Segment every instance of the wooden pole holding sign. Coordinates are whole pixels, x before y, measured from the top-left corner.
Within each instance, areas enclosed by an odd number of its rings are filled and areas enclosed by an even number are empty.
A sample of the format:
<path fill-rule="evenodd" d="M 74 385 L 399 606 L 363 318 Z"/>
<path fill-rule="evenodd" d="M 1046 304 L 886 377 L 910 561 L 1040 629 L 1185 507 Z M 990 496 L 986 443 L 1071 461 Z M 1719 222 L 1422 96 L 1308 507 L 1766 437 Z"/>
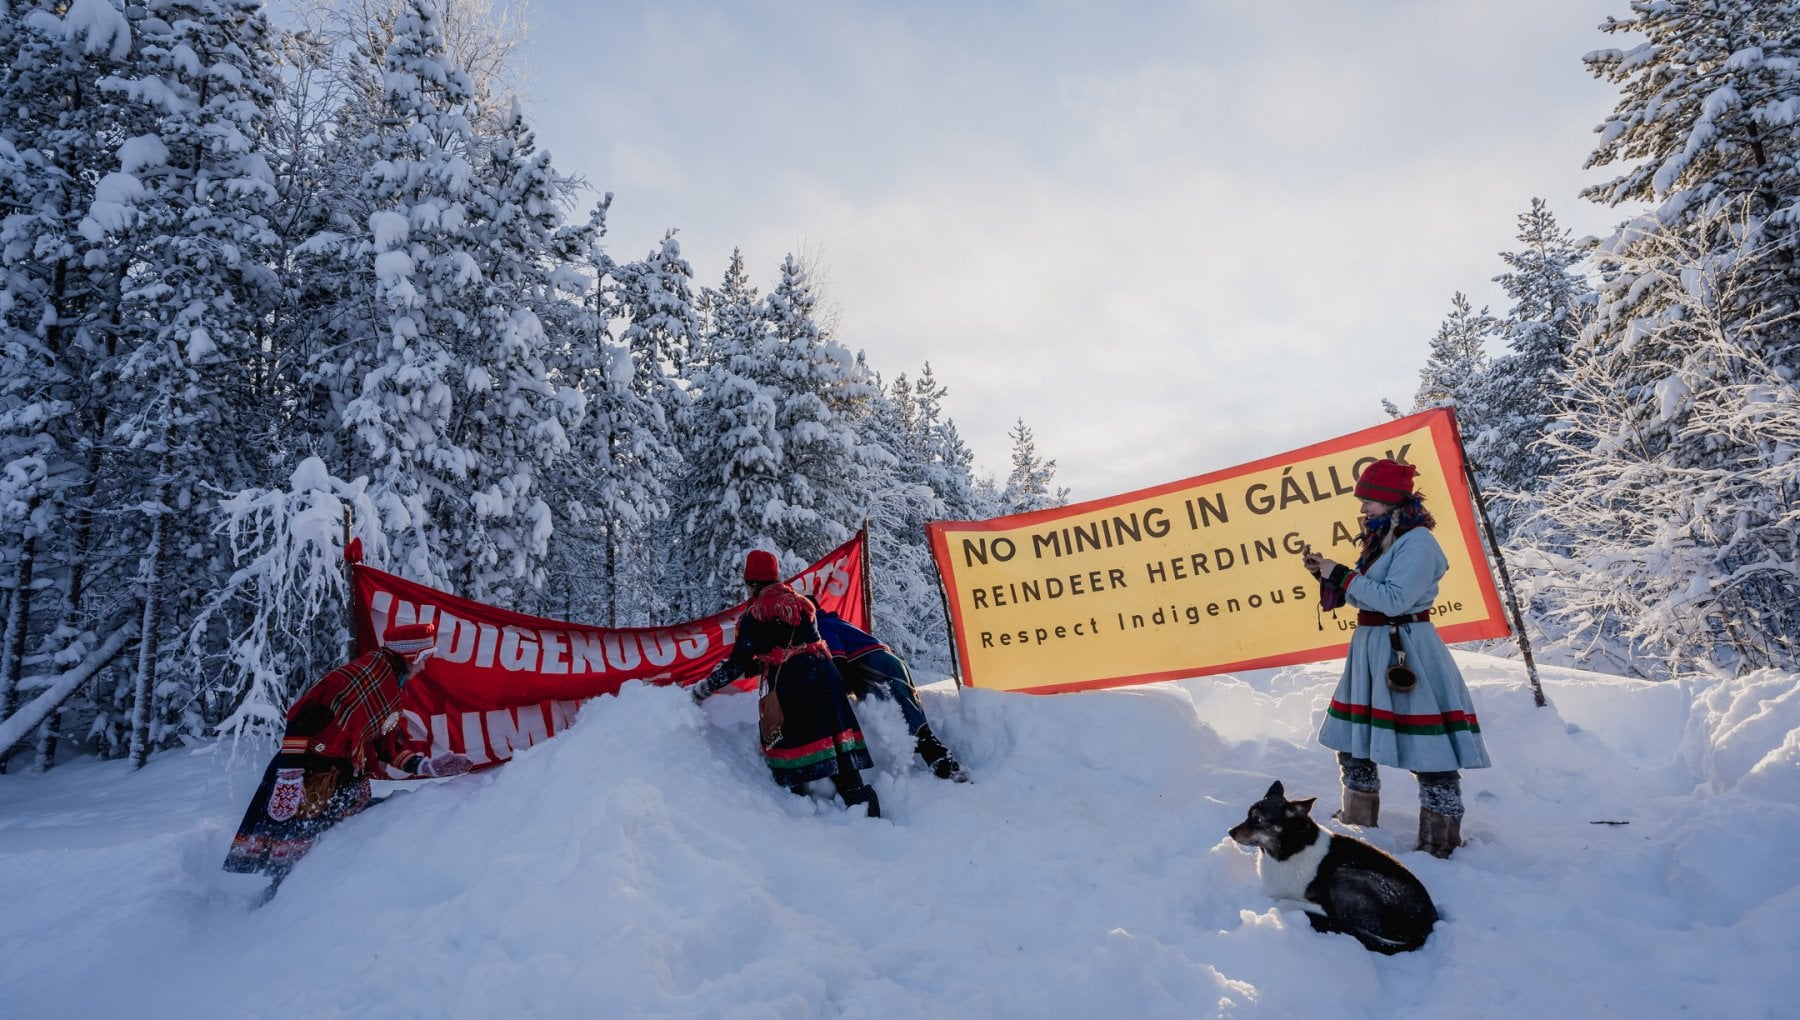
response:
<path fill-rule="evenodd" d="M 1512 618 L 1514 636 L 1526 666 L 1528 679 L 1537 708 L 1547 707 L 1547 700 L 1543 691 L 1516 591 L 1511 581 L 1508 566 L 1495 534 L 1487 508 L 1484 495 L 1477 482 L 1474 463 L 1469 458 L 1460 433 L 1460 423 L 1456 421 L 1452 412 L 1458 446 L 1461 453 L 1466 479 L 1490 553 L 1498 570 L 1500 586 Z"/>
<path fill-rule="evenodd" d="M 946 627 L 946 634 L 952 665 L 951 674 L 959 690 L 964 684 L 958 653 L 958 643 L 956 637 L 954 620 L 941 566 L 935 570 Z"/>
<path fill-rule="evenodd" d="M 342 544 L 347 594 L 348 634 L 345 661 L 353 659 L 358 655 L 358 625 L 360 613 L 356 585 L 354 581 L 355 566 L 360 558 L 360 545 L 352 546 L 353 510 L 348 503 L 343 508 L 343 540 Z"/>
<path fill-rule="evenodd" d="M 875 619 L 872 586 L 872 573 L 873 563 L 871 551 L 869 525 L 866 517 L 860 531 L 862 552 L 862 580 L 864 611 L 868 628 L 872 634 L 875 630 Z"/>

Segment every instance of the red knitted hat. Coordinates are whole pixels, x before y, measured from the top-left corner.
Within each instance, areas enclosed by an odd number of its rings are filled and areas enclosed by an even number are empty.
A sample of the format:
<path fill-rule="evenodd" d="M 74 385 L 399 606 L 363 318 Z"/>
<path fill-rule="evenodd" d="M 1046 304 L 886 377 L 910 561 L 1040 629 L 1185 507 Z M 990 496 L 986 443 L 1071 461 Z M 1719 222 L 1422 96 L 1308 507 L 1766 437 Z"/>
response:
<path fill-rule="evenodd" d="M 391 626 L 383 637 L 383 646 L 389 650 L 406 657 L 414 656 L 434 648 L 437 629 L 434 622 Z"/>
<path fill-rule="evenodd" d="M 773 553 L 763 550 L 752 550 L 747 557 L 744 569 L 744 582 L 749 583 L 765 583 L 779 581 L 779 568 L 777 559 Z"/>
<path fill-rule="evenodd" d="M 1399 504 L 1413 494 L 1413 482 L 1418 470 L 1416 466 L 1383 459 L 1370 464 L 1359 477 L 1353 493 L 1360 499 L 1373 500 L 1389 504 Z"/>

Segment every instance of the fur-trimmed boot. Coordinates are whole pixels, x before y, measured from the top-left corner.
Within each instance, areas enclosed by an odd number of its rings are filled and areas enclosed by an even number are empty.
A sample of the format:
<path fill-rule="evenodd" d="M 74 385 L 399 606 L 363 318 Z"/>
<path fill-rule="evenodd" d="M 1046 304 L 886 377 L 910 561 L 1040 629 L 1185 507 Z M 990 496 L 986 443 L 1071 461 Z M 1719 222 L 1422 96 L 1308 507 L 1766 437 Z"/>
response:
<path fill-rule="evenodd" d="M 1423 850 L 1440 859 L 1448 859 L 1460 844 L 1460 819 L 1428 809 L 1421 809 L 1419 821 L 1419 843 L 1417 849 Z"/>
<path fill-rule="evenodd" d="M 1378 827 L 1379 801 L 1379 792 L 1358 790 L 1343 786 L 1341 808 L 1333 815 L 1337 819 L 1347 825 L 1369 828 Z"/>

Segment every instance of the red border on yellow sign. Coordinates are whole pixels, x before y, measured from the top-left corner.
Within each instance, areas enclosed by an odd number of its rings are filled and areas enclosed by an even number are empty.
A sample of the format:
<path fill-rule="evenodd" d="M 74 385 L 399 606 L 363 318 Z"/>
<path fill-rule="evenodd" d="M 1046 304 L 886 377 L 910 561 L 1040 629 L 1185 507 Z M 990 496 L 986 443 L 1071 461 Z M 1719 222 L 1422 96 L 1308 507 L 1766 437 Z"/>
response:
<path fill-rule="evenodd" d="M 976 522 L 933 522 L 927 531 L 945 588 L 958 655 L 967 685 L 1039 693 L 1080 691 L 1324 660 L 1344 655 L 1354 612 L 1318 615 L 1316 585 L 1298 564 L 1298 542 L 1306 540 L 1340 562 L 1354 561 L 1355 499 L 1349 494 L 1352 476 L 1371 459 L 1398 453 L 1420 468 L 1420 488 L 1439 523 L 1435 532 L 1451 564 L 1438 619 L 1439 632 L 1449 643 L 1499 637 L 1510 633 L 1481 543 L 1453 415 L 1448 409 L 1434 409 L 1292 451 L 1172 483 L 1064 507 Z M 1012 551 L 1004 565 L 984 554 L 1001 548 Z M 1162 527 L 1159 536 L 1143 538 L 1152 525 Z"/>

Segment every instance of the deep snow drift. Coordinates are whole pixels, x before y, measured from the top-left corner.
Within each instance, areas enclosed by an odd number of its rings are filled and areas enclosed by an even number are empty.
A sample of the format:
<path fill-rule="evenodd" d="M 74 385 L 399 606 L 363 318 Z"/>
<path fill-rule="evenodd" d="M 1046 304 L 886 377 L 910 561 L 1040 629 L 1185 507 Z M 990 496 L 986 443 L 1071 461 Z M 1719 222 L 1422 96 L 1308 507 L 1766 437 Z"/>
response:
<path fill-rule="evenodd" d="M 588 705 L 575 728 L 492 772 L 413 785 L 327 834 L 268 906 L 250 909 L 260 881 L 218 869 L 265 754 L 210 746 L 156 756 L 143 771 L 88 760 L 0 781 L 0 1010 L 9 1016 L 768 1017 L 999 1017 L 1792 1016 L 1800 997 L 1800 695 L 1794 674 L 1662 686 L 1554 668 L 1543 673 L 1551 708 L 1535 708 L 1516 662 L 1459 651 L 1497 767 L 1465 774 L 1467 846 L 1446 862 L 1412 851 L 1417 802 L 1411 776 L 1384 769 L 1383 827 L 1371 836 L 1428 885 L 1445 919 L 1422 951 L 1384 958 L 1276 908 L 1259 886 L 1253 857 L 1224 835 L 1274 777 L 1328 815 L 1337 798 L 1334 759 L 1313 741 L 1337 663 L 1049 697 L 925 687 L 927 713 L 975 776 L 972 785 L 942 783 L 915 766 L 897 710 L 875 701 L 860 709 L 880 766 L 874 778 L 887 816 L 876 821 L 776 789 L 755 753 L 752 697 L 722 696 L 697 709 L 681 691 L 636 686 Z"/>

